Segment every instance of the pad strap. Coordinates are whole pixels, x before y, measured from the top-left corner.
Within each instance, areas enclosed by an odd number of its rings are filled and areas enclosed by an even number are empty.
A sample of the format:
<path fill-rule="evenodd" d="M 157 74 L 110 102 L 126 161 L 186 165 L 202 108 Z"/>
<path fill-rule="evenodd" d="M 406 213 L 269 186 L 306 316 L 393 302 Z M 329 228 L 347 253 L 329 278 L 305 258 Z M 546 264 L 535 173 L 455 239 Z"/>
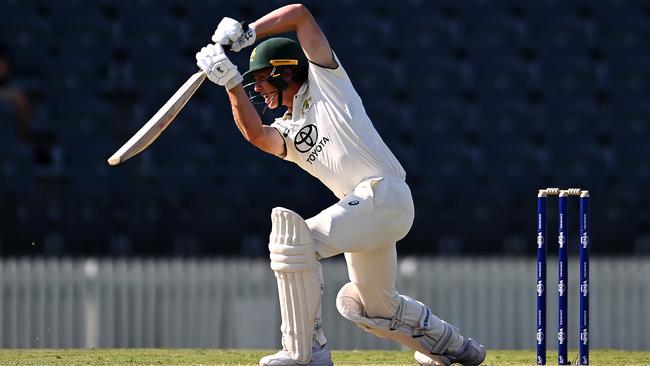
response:
<path fill-rule="evenodd" d="M 429 320 L 431 316 L 431 310 L 424 304 L 401 294 L 399 298 L 400 301 L 394 316 L 391 321 L 390 326 L 390 330 L 395 330 L 400 325 L 406 324 L 404 319 L 408 302 L 414 302 L 421 306 L 416 306 L 410 311 L 417 313 L 419 310 L 419 318 L 413 328 L 412 336 L 415 338 L 424 336 L 426 331 L 430 330 Z"/>
<path fill-rule="evenodd" d="M 438 341 L 436 345 L 432 348 L 431 353 L 434 354 L 444 354 L 447 350 L 452 340 L 453 332 L 452 326 L 445 322 L 443 325 L 443 332 Z"/>

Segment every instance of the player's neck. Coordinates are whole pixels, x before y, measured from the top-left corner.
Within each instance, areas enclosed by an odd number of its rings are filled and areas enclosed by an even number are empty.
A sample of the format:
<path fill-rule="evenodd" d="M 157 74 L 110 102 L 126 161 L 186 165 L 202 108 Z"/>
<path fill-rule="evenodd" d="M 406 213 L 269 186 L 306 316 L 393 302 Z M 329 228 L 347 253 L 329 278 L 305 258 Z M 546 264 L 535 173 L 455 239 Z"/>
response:
<path fill-rule="evenodd" d="M 299 90 L 301 86 L 301 85 L 295 82 L 291 82 L 287 88 L 282 92 L 282 104 L 287 107 L 289 111 L 291 111 L 295 98 L 295 97 Z"/>

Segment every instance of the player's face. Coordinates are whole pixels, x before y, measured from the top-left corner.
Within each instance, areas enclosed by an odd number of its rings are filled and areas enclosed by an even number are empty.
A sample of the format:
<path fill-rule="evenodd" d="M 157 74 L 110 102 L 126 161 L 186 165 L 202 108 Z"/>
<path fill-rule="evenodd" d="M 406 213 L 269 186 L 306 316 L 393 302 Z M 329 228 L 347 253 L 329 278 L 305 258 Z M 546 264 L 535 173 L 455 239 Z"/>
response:
<path fill-rule="evenodd" d="M 254 91 L 260 94 L 263 98 L 265 103 L 268 107 L 272 109 L 278 107 L 280 102 L 282 102 L 278 100 L 278 90 L 272 84 L 267 81 L 271 73 L 271 69 L 265 69 L 253 73 L 255 80 Z"/>

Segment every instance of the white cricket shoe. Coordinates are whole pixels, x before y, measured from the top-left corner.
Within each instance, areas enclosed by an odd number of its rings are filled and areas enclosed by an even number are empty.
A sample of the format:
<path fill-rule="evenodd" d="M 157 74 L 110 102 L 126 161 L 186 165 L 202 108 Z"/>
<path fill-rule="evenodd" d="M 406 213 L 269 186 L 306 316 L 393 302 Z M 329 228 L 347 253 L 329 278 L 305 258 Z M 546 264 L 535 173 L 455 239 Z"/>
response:
<path fill-rule="evenodd" d="M 275 354 L 266 356 L 260 359 L 259 364 L 261 366 L 333 366 L 330 350 L 328 344 L 322 345 L 322 346 L 315 342 L 315 343 L 312 347 L 312 359 L 306 364 L 300 364 L 291 358 L 290 354 L 285 349 L 281 350 Z"/>
<path fill-rule="evenodd" d="M 416 362 L 423 366 L 447 366 L 451 365 L 451 361 L 446 357 L 442 355 L 426 355 L 417 351 L 416 351 L 414 355 Z"/>

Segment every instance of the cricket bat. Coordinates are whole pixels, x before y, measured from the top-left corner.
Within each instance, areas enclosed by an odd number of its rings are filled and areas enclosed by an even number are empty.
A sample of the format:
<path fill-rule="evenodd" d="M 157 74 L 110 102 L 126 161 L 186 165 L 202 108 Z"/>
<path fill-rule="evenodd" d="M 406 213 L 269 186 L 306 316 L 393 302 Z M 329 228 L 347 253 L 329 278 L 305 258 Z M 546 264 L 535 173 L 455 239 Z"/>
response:
<path fill-rule="evenodd" d="M 191 76 L 174 94 L 154 115 L 147 123 L 116 152 L 108 159 L 108 163 L 112 166 L 117 165 L 123 162 L 144 150 L 157 139 L 162 132 L 168 127 L 206 78 L 206 74 L 201 70 Z"/>

